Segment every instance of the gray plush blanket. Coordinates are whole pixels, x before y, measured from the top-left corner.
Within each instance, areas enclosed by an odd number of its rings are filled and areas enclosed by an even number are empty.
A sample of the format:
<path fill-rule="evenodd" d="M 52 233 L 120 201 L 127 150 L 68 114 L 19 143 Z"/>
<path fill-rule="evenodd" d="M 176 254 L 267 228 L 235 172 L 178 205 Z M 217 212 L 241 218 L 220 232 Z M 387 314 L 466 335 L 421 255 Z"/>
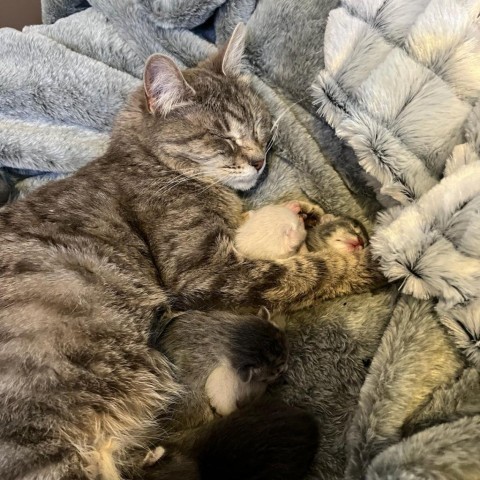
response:
<path fill-rule="evenodd" d="M 340 9 L 336 0 L 75 0 L 43 0 L 44 25 L 26 28 L 22 33 L 7 29 L 0 30 L 0 180 L 4 197 L 25 194 L 39 184 L 72 172 L 104 152 L 113 118 L 130 91 L 139 84 L 145 59 L 153 52 L 165 52 L 183 66 L 195 65 L 228 37 L 236 23 L 244 20 L 248 29 L 246 66 L 254 76 L 255 85 L 275 115 L 277 128 L 266 179 L 246 200 L 254 206 L 301 195 L 319 203 L 326 211 L 360 218 L 372 228 L 377 210 L 395 205 L 382 213 L 373 244 L 386 274 L 400 287 L 332 300 L 290 316 L 288 330 L 292 344 L 292 364 L 285 383 L 275 391 L 289 402 L 304 406 L 317 414 L 322 434 L 312 479 L 480 479 L 480 267 L 480 230 L 479 109 L 475 108 L 480 89 L 479 0 L 345 0 Z"/>

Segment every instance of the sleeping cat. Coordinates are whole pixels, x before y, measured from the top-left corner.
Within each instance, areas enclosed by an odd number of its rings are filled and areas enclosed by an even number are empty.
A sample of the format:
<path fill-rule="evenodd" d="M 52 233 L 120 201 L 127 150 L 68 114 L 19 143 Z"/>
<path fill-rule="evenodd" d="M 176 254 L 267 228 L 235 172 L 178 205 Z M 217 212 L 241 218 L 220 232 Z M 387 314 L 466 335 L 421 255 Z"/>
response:
<path fill-rule="evenodd" d="M 167 416 L 182 392 L 166 357 L 147 345 L 150 325 L 159 307 L 179 310 L 247 306 L 282 307 L 369 289 L 379 276 L 366 248 L 347 263 L 319 251 L 278 261 L 250 260 L 236 253 L 232 239 L 241 222 L 243 206 L 235 191 L 253 188 L 264 169 L 266 148 L 272 124 L 268 111 L 239 69 L 244 42 L 244 28 L 237 28 L 225 48 L 196 67 L 181 72 L 169 58 L 154 54 L 146 64 L 143 87 L 134 93 L 117 119 L 107 152 L 71 176 L 44 186 L 0 212 L 0 479 L 30 478 L 56 480 L 92 479 L 119 480 L 124 472 L 137 466 L 131 452 L 161 442 L 157 417 Z M 259 458 L 260 465 L 253 460 L 243 478 L 267 478 L 269 458 Z M 295 416 L 287 409 L 275 417 L 286 429 Z M 266 427 L 257 435 L 252 427 L 253 440 L 268 442 Z M 223 430 L 221 435 L 236 437 Z M 254 472 L 267 472 L 261 477 Z"/>

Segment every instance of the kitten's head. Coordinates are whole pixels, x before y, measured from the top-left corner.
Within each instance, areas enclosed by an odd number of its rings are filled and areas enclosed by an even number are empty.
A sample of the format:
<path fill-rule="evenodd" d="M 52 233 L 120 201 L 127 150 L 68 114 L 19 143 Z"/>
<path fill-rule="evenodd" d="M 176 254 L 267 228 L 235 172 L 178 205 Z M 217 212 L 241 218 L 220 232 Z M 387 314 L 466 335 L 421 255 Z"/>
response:
<path fill-rule="evenodd" d="M 272 383 L 287 370 L 289 351 L 287 336 L 283 330 L 284 324 L 284 318 L 278 315 L 272 318 L 267 308 L 261 308 L 257 315 L 244 316 L 242 321 L 238 325 L 231 338 L 231 365 L 243 382 L 248 383 L 252 381 L 259 382 Z"/>
<path fill-rule="evenodd" d="M 348 217 L 336 217 L 330 214 L 327 214 L 322 216 L 318 224 L 309 230 L 307 238 L 307 246 L 309 251 L 318 251 L 326 248 L 333 249 L 348 255 L 357 252 L 361 252 L 369 242 L 368 234 L 364 226 L 358 220 Z"/>
<path fill-rule="evenodd" d="M 197 171 L 237 190 L 248 190 L 255 185 L 265 166 L 266 151 L 271 131 L 271 119 L 266 107 L 250 85 L 248 77 L 241 74 L 240 64 L 245 42 L 245 27 L 239 24 L 227 44 L 214 56 L 201 63 L 196 67 L 181 72 L 172 60 L 162 55 L 152 55 L 147 62 L 144 75 L 144 115 L 151 142 L 160 142 L 162 150 L 169 158 L 178 158 L 182 169 Z"/>

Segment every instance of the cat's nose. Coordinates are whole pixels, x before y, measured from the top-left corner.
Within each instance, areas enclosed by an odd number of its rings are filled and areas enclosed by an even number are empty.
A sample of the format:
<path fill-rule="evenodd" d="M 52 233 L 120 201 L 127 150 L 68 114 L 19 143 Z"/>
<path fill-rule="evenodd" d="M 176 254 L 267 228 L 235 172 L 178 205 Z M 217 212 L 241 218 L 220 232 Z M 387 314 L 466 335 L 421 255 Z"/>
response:
<path fill-rule="evenodd" d="M 346 242 L 351 249 L 354 250 L 361 250 L 365 247 L 365 243 L 362 237 L 358 235 L 354 237 L 353 237 Z"/>
<path fill-rule="evenodd" d="M 249 160 L 249 164 L 252 165 L 258 172 L 263 166 L 264 162 L 264 158 L 257 158 L 255 159 L 251 159 Z"/>

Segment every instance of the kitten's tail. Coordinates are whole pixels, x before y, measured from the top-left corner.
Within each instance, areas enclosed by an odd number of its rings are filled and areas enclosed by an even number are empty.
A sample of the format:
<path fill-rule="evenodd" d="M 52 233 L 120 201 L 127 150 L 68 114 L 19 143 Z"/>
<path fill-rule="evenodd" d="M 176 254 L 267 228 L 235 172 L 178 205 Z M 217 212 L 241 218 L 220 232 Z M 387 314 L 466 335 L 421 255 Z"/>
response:
<path fill-rule="evenodd" d="M 167 450 L 166 454 L 144 477 L 145 479 L 168 480 L 226 480 L 299 480 L 305 477 L 311 465 L 318 447 L 318 426 L 313 416 L 304 411 L 277 401 L 254 404 L 196 430 L 192 433 L 179 445 Z"/>

